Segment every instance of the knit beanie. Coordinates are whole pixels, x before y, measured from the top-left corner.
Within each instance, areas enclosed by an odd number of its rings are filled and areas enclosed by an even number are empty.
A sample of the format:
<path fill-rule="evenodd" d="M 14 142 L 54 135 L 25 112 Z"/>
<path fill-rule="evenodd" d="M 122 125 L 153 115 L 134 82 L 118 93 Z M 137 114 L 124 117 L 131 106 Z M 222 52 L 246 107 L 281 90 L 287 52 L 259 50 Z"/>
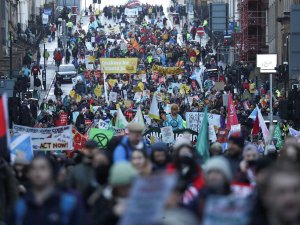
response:
<path fill-rule="evenodd" d="M 126 161 L 122 162 L 116 163 L 111 167 L 109 175 L 109 184 L 114 187 L 115 186 L 120 186 L 127 185 L 131 184 L 134 179 L 138 174 L 137 172 L 132 166 L 129 162 L 124 162 Z"/>
<path fill-rule="evenodd" d="M 226 178 L 229 183 L 232 179 L 232 172 L 230 166 L 230 165 L 227 159 L 222 156 L 217 156 L 208 160 L 204 166 L 205 177 L 206 176 L 207 176 L 210 171 L 215 170 L 222 172 Z"/>

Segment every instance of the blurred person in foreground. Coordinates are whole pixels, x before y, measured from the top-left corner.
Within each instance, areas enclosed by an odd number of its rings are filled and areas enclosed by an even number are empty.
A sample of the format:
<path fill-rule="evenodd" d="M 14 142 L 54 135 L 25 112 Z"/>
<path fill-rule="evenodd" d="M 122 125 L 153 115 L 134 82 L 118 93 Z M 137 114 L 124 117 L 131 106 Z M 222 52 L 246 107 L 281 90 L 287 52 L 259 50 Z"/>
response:
<path fill-rule="evenodd" d="M 32 160 L 28 173 L 29 179 L 31 183 L 31 187 L 24 197 L 18 201 L 12 213 L 9 217 L 7 223 L 9 225 L 20 225 L 18 224 L 27 225 L 54 225 L 58 224 L 65 225 L 77 225 L 87 224 L 84 209 L 77 197 L 71 194 L 59 191 L 56 187 L 54 169 L 53 163 L 49 159 L 44 156 L 37 156 Z"/>
<path fill-rule="evenodd" d="M 225 196 L 231 194 L 230 186 L 232 179 L 232 174 L 229 162 L 225 157 L 221 156 L 215 156 L 207 161 L 204 166 L 205 180 L 205 186 L 199 192 L 197 197 L 189 206 L 196 214 L 200 219 L 202 219 L 206 201 L 210 196 L 215 195 Z"/>
<path fill-rule="evenodd" d="M 96 202 L 91 212 L 91 217 L 92 225 L 117 225 L 120 218 L 125 212 L 127 203 L 132 184 L 134 180 L 138 175 L 137 171 L 133 168 L 129 162 L 123 162 L 115 163 L 110 169 L 108 182 L 111 188 L 111 192 L 103 192 L 100 197 Z"/>
<path fill-rule="evenodd" d="M 181 200 L 183 205 L 188 205 L 197 195 L 199 190 L 204 187 L 205 181 L 204 183 L 204 178 L 202 170 L 197 160 L 196 152 L 191 142 L 186 138 L 182 137 L 177 139 L 173 147 L 174 152 L 173 163 L 169 164 L 167 168 L 167 172 L 171 172 L 176 171 L 178 174 L 182 189 L 182 198 Z"/>
<path fill-rule="evenodd" d="M 251 218 L 249 225 L 296 225 L 300 224 L 300 170 L 299 165 L 286 161 L 282 161 L 275 164 L 268 169 L 267 170 L 263 180 L 258 186 L 258 194 L 256 197 L 256 203 L 253 207 Z"/>
<path fill-rule="evenodd" d="M 133 167 L 138 171 L 139 175 L 144 176 L 151 175 L 153 170 L 153 167 L 151 162 L 146 152 L 141 150 L 135 150 L 132 152 L 131 159 L 132 160 L 130 160 Z"/>
<path fill-rule="evenodd" d="M 168 151 L 168 147 L 166 143 L 161 142 L 157 142 L 151 146 L 151 159 L 153 166 L 153 170 L 156 172 L 164 171 L 166 168 L 166 167 L 170 160 L 169 159 Z"/>

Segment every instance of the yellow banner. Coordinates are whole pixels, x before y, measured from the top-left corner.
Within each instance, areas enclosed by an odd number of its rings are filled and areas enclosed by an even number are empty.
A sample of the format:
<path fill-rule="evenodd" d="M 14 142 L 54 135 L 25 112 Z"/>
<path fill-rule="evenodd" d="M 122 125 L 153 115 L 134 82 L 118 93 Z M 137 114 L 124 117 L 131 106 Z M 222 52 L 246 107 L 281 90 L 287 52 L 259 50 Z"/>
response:
<path fill-rule="evenodd" d="M 181 68 L 177 67 L 164 67 L 156 65 L 153 65 L 152 70 L 153 71 L 157 72 L 164 75 L 178 75 L 182 73 L 184 71 Z"/>
<path fill-rule="evenodd" d="M 102 72 L 107 74 L 124 73 L 132 73 L 130 74 L 136 73 L 137 67 L 138 58 L 100 58 L 100 64 Z"/>

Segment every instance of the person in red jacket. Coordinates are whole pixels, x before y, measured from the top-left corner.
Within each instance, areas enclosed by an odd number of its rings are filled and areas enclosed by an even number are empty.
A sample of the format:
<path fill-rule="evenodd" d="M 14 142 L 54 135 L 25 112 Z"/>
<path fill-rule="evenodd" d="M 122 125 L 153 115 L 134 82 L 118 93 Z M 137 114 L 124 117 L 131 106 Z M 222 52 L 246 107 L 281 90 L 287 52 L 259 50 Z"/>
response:
<path fill-rule="evenodd" d="M 63 57 L 61 52 L 60 51 L 56 51 L 54 55 L 54 59 L 56 63 L 57 67 L 59 67 L 61 63 Z"/>
<path fill-rule="evenodd" d="M 174 152 L 175 150 L 173 163 L 169 164 L 167 167 L 167 172 L 170 173 L 177 171 L 179 178 L 179 182 L 181 186 L 181 194 L 182 192 L 181 202 L 183 205 L 187 205 L 191 203 L 198 195 L 199 190 L 205 186 L 205 182 L 202 170 L 198 163 L 195 149 L 190 141 L 186 137 L 182 137 L 177 139 L 173 147 Z"/>

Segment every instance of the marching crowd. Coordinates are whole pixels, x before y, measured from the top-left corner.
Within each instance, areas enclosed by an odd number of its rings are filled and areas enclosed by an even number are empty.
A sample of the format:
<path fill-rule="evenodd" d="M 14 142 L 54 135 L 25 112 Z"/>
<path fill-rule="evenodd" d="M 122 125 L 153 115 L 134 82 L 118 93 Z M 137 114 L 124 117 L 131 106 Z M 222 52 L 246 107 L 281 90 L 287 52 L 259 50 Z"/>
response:
<path fill-rule="evenodd" d="M 103 11 L 105 17 L 117 21 L 116 25 L 102 23 L 100 15 L 94 15 L 91 9 L 90 22 L 88 31 L 83 30 L 80 22 L 70 29 L 67 50 L 60 52 L 62 61 L 66 51 L 70 52 L 70 57 L 79 74 L 73 82 L 73 90 L 69 93 L 63 93 L 62 80 L 56 80 L 54 93 L 57 99 L 44 99 L 41 105 L 26 100 L 22 103 L 20 125 L 44 128 L 72 124 L 83 135 L 100 120 L 119 129 L 116 110 L 121 110 L 129 123 L 126 127 L 126 135 L 113 137 L 105 149 L 101 149 L 96 141 L 88 140 L 80 151 L 36 154 L 31 163 L 19 157 L 11 164 L 8 157 L 0 156 L 0 224 L 22 224 L 26 225 L 45 224 L 75 224 L 107 225 L 122 224 L 122 219 L 128 211 L 128 203 L 137 179 L 163 174 L 166 176 L 177 175 L 176 184 L 168 194 L 166 201 L 162 203 L 162 216 L 151 223 L 135 223 L 148 225 L 223 224 L 217 208 L 214 213 L 217 223 L 208 223 L 208 203 L 213 196 L 225 197 L 237 196 L 246 201 L 248 209 L 242 221 L 231 224 L 252 225 L 297 225 L 300 221 L 300 146 L 298 138 L 290 136 L 287 122 L 280 122 L 282 144 L 277 145 L 275 140 L 263 143 L 263 131 L 253 134 L 255 120 L 249 116 L 257 104 L 263 116 L 267 114 L 272 106 L 274 114 L 278 114 L 278 101 L 281 97 L 280 92 L 275 94 L 275 101 L 271 107 L 268 82 L 258 86 L 258 82 L 250 77 L 251 69 L 249 65 L 241 65 L 243 75 L 237 78 L 228 72 L 230 68 L 219 63 L 210 42 L 203 46 L 195 40 L 196 29 L 202 22 L 197 20 L 182 26 L 170 26 L 161 6 L 141 5 L 138 16 L 132 21 L 124 15 L 125 7 L 105 7 Z M 208 157 L 205 158 L 199 153 L 204 150 L 194 146 L 192 142 L 184 136 L 176 139 L 171 146 L 159 140 L 149 144 L 142 135 L 145 130 L 151 128 L 172 127 L 173 131 L 186 129 L 186 112 L 202 112 L 207 109 L 209 113 L 220 115 L 220 125 L 215 131 L 219 138 L 218 129 L 226 129 L 228 121 L 228 94 L 232 95 L 233 103 L 241 129 L 235 132 L 229 132 L 225 146 L 216 141 L 210 143 Z M 100 58 L 138 58 L 137 74 L 104 74 L 100 69 Z M 142 123 L 132 121 L 139 109 L 146 120 Z M 158 114 L 152 117 L 151 108 L 154 98 L 157 102 Z M 247 187 L 249 191 L 241 197 L 234 187 Z M 223 219 L 239 214 L 239 209 L 233 214 L 229 209 Z M 67 115 L 66 124 L 60 124 L 59 119 L 62 114 Z M 77 118 L 73 118 L 74 112 L 78 112 Z M 86 68 L 92 63 L 93 69 Z M 114 98 L 110 93 L 117 93 Z M 92 43 L 90 47 L 85 43 Z M 145 199 L 145 206 L 149 199 Z"/>

